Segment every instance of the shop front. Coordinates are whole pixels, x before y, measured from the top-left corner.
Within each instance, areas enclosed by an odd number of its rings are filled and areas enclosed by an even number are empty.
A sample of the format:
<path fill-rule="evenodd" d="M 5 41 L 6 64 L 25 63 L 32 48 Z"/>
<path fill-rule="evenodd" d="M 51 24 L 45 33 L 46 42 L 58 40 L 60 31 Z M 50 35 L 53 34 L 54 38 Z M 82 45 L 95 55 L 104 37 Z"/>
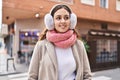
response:
<path fill-rule="evenodd" d="M 20 40 L 19 45 L 20 43 L 19 47 L 19 51 L 17 52 L 18 54 L 18 56 L 20 63 L 26 62 L 24 63 L 28 64 L 30 63 L 30 60 L 32 56 L 35 45 L 38 40 L 39 36 L 39 31 L 38 30 L 32 31 L 33 30 L 29 31 L 20 31 L 19 34 L 19 40 L 20 38 L 19 42 Z"/>
<path fill-rule="evenodd" d="M 89 47 L 90 45 L 90 52 L 88 54 L 89 58 L 92 71 L 107 69 L 113 68 L 120 67 L 120 32 L 115 31 L 103 30 L 89 30 L 88 33 L 88 38 L 87 36 Z"/>

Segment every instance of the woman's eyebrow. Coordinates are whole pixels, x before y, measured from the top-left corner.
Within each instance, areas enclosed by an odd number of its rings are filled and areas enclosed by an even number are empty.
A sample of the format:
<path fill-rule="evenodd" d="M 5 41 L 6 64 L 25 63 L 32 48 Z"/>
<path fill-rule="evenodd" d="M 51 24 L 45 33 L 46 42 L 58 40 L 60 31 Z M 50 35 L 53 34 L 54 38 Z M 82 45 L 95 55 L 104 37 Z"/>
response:
<path fill-rule="evenodd" d="M 65 16 L 70 16 L 66 14 Z"/>
<path fill-rule="evenodd" d="M 70 16 L 66 14 L 67 15 L 63 15 L 65 16 Z M 62 15 L 55 15 L 58 16 L 62 16 Z"/>

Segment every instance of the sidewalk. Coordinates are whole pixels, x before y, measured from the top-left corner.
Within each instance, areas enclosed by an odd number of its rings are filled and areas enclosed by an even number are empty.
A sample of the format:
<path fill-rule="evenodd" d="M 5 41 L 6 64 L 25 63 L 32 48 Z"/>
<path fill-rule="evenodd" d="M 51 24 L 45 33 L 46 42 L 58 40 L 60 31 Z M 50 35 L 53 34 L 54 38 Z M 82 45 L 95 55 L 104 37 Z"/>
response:
<path fill-rule="evenodd" d="M 13 63 L 13 61 L 10 60 L 8 64 L 8 72 L 7 69 L 7 59 L 11 57 L 7 54 L 6 54 L 5 50 L 0 50 L 0 76 L 8 75 L 11 74 L 15 74 L 20 73 L 27 72 L 28 68 L 28 64 L 27 66 L 24 62 L 24 64 L 15 63 L 14 61 L 15 66 L 16 70 L 14 70 Z"/>
<path fill-rule="evenodd" d="M 116 68 L 114 69 L 105 70 L 94 72 L 93 73 L 93 80 L 120 80 L 120 68 Z"/>
<path fill-rule="evenodd" d="M 0 71 L 0 76 L 4 76 L 14 74 L 18 74 L 28 72 L 28 68 L 29 66 L 24 63 L 22 64 L 17 64 L 16 62 L 15 66 L 16 70 L 14 70 L 12 66 L 11 66 L 7 72 L 6 68 L 3 72 L 3 69 L 1 73 Z"/>
<path fill-rule="evenodd" d="M 9 73 L 11 72 L 9 72 L 5 74 L 1 74 L 0 76 L 0 80 L 27 80 L 28 69 L 28 65 L 27 68 L 25 64 L 17 64 L 16 66 L 17 70 L 13 72 Z"/>

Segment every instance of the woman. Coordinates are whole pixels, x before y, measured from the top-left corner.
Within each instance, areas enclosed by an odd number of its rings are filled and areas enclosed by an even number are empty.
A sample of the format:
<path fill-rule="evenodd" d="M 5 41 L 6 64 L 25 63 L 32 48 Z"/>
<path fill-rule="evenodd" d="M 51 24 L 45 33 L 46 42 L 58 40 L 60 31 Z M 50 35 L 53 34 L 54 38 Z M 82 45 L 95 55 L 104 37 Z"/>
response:
<path fill-rule="evenodd" d="M 50 13 L 45 15 L 45 24 L 47 29 L 44 30 L 40 37 L 40 39 L 37 43 L 35 47 L 30 65 L 29 72 L 28 80 L 91 80 L 91 73 L 89 64 L 86 52 L 84 46 L 83 42 L 80 40 L 76 38 L 78 38 L 78 34 L 76 33 L 75 28 L 77 22 L 77 18 L 76 16 L 67 5 L 57 4 L 59 5 L 55 5 L 51 10 Z"/>

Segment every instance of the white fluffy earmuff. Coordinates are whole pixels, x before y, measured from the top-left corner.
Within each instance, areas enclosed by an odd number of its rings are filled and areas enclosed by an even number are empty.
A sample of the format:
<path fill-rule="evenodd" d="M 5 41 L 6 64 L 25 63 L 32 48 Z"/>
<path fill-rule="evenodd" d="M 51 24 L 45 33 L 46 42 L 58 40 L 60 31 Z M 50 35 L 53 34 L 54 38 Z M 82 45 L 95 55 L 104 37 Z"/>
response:
<path fill-rule="evenodd" d="M 72 13 L 70 19 L 71 23 L 70 21 L 70 29 L 75 29 L 75 27 L 77 23 L 77 18 L 76 14 Z"/>
<path fill-rule="evenodd" d="M 54 21 L 52 15 L 49 13 L 45 15 L 44 20 L 45 25 L 48 30 L 53 30 L 54 28 Z M 70 29 L 75 29 L 76 23 L 77 25 L 77 18 L 76 14 L 72 13 L 71 12 L 70 19 Z"/>
<path fill-rule="evenodd" d="M 45 25 L 48 30 L 53 30 L 54 29 L 54 25 L 53 18 L 51 15 L 51 13 L 50 15 L 49 13 L 45 15 L 44 20 Z"/>

